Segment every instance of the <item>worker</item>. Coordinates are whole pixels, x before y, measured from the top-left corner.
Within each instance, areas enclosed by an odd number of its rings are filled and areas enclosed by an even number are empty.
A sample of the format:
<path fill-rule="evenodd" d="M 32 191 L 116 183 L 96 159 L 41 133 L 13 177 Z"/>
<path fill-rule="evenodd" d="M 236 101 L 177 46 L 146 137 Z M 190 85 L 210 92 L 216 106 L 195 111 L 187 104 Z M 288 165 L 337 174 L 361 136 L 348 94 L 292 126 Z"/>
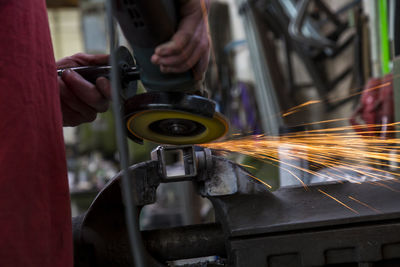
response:
<path fill-rule="evenodd" d="M 62 126 L 72 126 L 94 120 L 97 113 L 107 110 L 110 97 L 110 83 L 104 78 L 99 78 L 94 86 L 72 71 L 67 71 L 57 80 L 56 69 L 84 65 L 107 64 L 108 56 L 79 54 L 61 60 L 55 65 L 45 4 L 45 0 L 0 0 L 0 186 L 0 266 L 25 266 L 56 267 L 73 266 L 70 203 L 65 155 L 62 131 Z M 208 38 L 199 0 L 182 1 L 181 12 L 182 18 L 178 31 L 171 41 L 157 48 L 152 61 L 160 66 L 163 72 L 179 72 L 194 67 L 196 78 L 200 79 L 207 65 Z"/>

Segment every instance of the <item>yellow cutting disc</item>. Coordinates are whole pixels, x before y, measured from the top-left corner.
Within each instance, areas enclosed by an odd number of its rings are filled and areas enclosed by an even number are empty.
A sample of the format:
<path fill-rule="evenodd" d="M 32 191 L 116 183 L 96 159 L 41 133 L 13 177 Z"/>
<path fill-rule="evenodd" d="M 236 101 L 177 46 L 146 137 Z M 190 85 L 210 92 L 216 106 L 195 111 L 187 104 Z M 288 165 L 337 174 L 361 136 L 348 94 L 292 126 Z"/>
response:
<path fill-rule="evenodd" d="M 184 145 L 185 144 L 198 144 L 210 142 L 219 138 L 220 138 L 226 134 L 229 128 L 225 118 L 219 113 L 215 111 L 213 118 L 210 118 L 189 113 L 177 110 L 146 110 L 135 113 L 128 118 L 127 123 L 127 127 L 130 132 L 137 137 L 154 142 L 164 144 Z"/>

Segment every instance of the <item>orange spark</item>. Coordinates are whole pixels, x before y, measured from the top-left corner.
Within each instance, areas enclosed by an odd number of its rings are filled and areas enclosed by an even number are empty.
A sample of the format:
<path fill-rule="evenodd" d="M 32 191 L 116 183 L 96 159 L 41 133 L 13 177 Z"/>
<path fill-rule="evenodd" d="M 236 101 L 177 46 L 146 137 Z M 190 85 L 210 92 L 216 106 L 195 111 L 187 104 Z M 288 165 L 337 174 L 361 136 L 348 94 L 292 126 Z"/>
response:
<path fill-rule="evenodd" d="M 380 211 L 377 209 L 376 209 L 369 205 L 351 196 L 348 196 L 348 198 L 349 198 L 354 201 L 355 201 L 360 204 L 378 213 L 381 213 L 381 211 Z"/>
<path fill-rule="evenodd" d="M 357 214 L 359 214 L 358 212 L 345 204 L 334 197 L 332 196 L 320 189 L 318 189 L 318 191 L 329 197 L 342 205 L 353 212 Z"/>
<path fill-rule="evenodd" d="M 377 183 L 389 180 L 400 182 L 400 176 L 398 172 L 400 164 L 400 157 L 399 152 L 400 139 L 392 138 L 384 139 L 374 136 L 363 136 L 356 134 L 350 126 L 338 127 L 290 133 L 282 136 L 274 136 L 258 135 L 244 136 L 221 142 L 203 144 L 204 147 L 224 151 L 243 154 L 257 159 L 265 163 L 278 167 L 283 171 L 288 172 L 292 177 L 300 182 L 307 191 L 307 185 L 298 174 L 302 173 L 328 181 L 348 181 L 352 183 L 362 183 L 367 182 L 393 190 L 389 185 Z M 308 167 L 300 162 L 308 162 Z M 396 125 L 400 123 L 391 123 L 390 125 Z"/>
<path fill-rule="evenodd" d="M 290 111 L 301 108 L 307 106 L 314 104 L 321 103 L 321 100 L 311 100 L 306 102 L 296 106 L 289 109 L 288 111 Z"/>
<path fill-rule="evenodd" d="M 392 83 L 390 80 L 389 82 L 383 83 L 374 87 L 366 88 L 363 90 L 359 90 L 362 88 L 356 88 L 350 89 L 350 92 L 354 91 L 358 91 L 356 93 L 352 93 L 349 95 L 341 97 L 339 97 L 335 99 L 331 99 L 327 98 L 319 100 L 311 100 L 301 104 L 293 107 L 282 113 L 282 117 L 285 117 L 298 112 L 302 110 L 301 109 L 305 107 L 313 104 L 317 104 L 325 101 L 329 101 L 331 103 L 337 102 L 354 97 L 355 96 L 360 95 L 364 92 L 367 92 L 375 90 L 391 85 Z M 393 76 L 393 79 L 399 77 L 399 75 L 395 75 L 397 76 Z"/>
<path fill-rule="evenodd" d="M 248 176 L 258 181 L 269 188 L 272 189 L 272 186 L 258 178 L 250 174 L 247 174 Z"/>
<path fill-rule="evenodd" d="M 322 124 L 334 122 L 343 121 L 347 121 L 350 119 L 348 118 L 340 118 L 338 119 L 333 119 L 321 121 L 315 122 L 306 123 L 297 125 L 295 126 L 305 126 L 318 124 Z"/>
<path fill-rule="evenodd" d="M 240 166 L 247 167 L 247 168 L 256 169 L 254 166 L 244 164 L 240 164 Z"/>
<path fill-rule="evenodd" d="M 314 104 L 320 103 L 322 101 L 320 100 L 311 100 L 306 102 L 291 108 L 282 115 L 282 117 L 285 117 L 297 112 L 300 111 L 301 108 Z"/>
<path fill-rule="evenodd" d="M 285 117 L 298 112 L 300 110 L 292 110 L 294 111 L 289 111 L 283 114 L 282 113 L 282 117 Z"/>
<path fill-rule="evenodd" d="M 390 187 L 390 186 L 377 182 L 373 181 L 369 181 L 368 183 L 369 183 L 382 187 L 386 188 L 394 192 L 399 193 L 400 193 L 400 191 L 397 190 Z"/>

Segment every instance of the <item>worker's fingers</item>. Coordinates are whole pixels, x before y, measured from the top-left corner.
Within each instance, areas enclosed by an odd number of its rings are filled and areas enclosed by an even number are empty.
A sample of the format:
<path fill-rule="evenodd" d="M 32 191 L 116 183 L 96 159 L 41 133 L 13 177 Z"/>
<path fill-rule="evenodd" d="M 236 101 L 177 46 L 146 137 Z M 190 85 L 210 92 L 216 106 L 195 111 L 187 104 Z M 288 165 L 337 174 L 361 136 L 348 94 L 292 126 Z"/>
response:
<path fill-rule="evenodd" d="M 186 64 L 186 62 L 190 57 L 191 56 L 198 45 L 199 40 L 192 39 L 179 53 L 175 53 L 162 56 L 160 56 L 156 54 L 153 55 L 151 59 L 153 64 L 163 65 L 165 66 Z M 188 66 L 188 70 L 190 67 L 192 66 Z"/>
<path fill-rule="evenodd" d="M 74 126 L 79 124 L 83 122 L 88 122 L 93 121 L 96 117 L 97 112 L 92 108 L 85 103 L 80 100 L 67 86 L 61 78 L 59 78 L 60 95 L 64 126 Z"/>
<path fill-rule="evenodd" d="M 94 109 L 85 103 L 80 100 L 68 87 L 60 77 L 59 79 L 60 95 L 61 101 L 62 99 L 64 103 L 67 103 L 69 107 L 73 110 L 82 114 L 82 115 L 91 113 L 91 112 L 95 111 Z"/>
<path fill-rule="evenodd" d="M 57 68 L 66 68 L 73 67 L 86 66 L 107 65 L 109 64 L 109 55 L 96 55 L 81 53 L 79 53 L 68 57 L 66 57 L 56 62 Z"/>
<path fill-rule="evenodd" d="M 98 77 L 96 81 L 96 86 L 99 91 L 107 100 L 111 100 L 111 84 L 109 80 L 107 78 L 103 77 Z"/>
<path fill-rule="evenodd" d="M 152 63 L 160 65 L 160 71 L 167 73 L 179 73 L 187 71 L 194 68 L 195 79 L 201 79 L 204 73 L 196 73 L 207 69 L 202 66 L 207 66 L 210 46 L 210 39 L 208 35 L 207 24 L 207 16 L 208 0 L 203 0 L 203 3 L 199 0 L 188 0 L 186 1 L 182 1 L 180 10 L 181 20 L 178 27 L 178 31 L 175 33 L 170 42 L 163 44 L 156 48 L 155 52 L 151 59 Z"/>
<path fill-rule="evenodd" d="M 200 59 L 202 62 L 201 66 L 205 65 L 207 66 L 209 55 L 210 40 L 207 33 L 201 29 L 199 29 L 199 34 L 195 35 L 198 37 L 192 39 L 188 45 L 183 50 L 180 54 L 162 57 L 157 58 L 152 62 L 160 65 L 160 70 L 166 73 L 170 72 L 175 73 L 184 72 L 191 69 L 200 63 Z M 201 70 L 205 72 L 207 68 L 201 68 Z M 197 74 L 196 77 L 200 77 Z M 199 68 L 196 69 L 199 71 Z"/>
<path fill-rule="evenodd" d="M 202 57 L 198 62 L 192 69 L 193 71 L 193 75 L 195 80 L 200 81 L 204 80 L 206 71 L 208 67 L 209 59 L 209 53 L 207 53 L 207 55 Z"/>
<path fill-rule="evenodd" d="M 208 64 L 209 55 L 208 50 L 209 52 L 208 48 L 206 49 L 196 49 L 192 54 L 186 61 L 185 64 L 171 65 L 162 65 L 160 66 L 160 70 L 165 73 L 179 73 L 184 72 L 190 69 L 192 69 L 194 76 L 195 80 L 201 80 Z M 204 73 L 199 73 L 199 72 L 203 72 Z"/>
<path fill-rule="evenodd" d="M 65 101 L 61 99 L 61 107 L 63 118 L 63 126 L 76 126 L 86 122 L 90 122 L 96 119 L 97 114 L 94 110 L 87 112 L 83 114 L 77 111 L 76 111 L 69 106 L 69 103 L 63 102 Z"/>
<path fill-rule="evenodd" d="M 63 115 L 63 120 L 64 126 L 75 126 L 85 122 L 92 122 L 96 117 L 98 112 L 105 112 L 108 108 L 111 95 L 111 86 L 109 81 L 103 77 L 98 78 L 95 85 L 87 81 L 77 73 L 68 69 L 66 69 L 59 81 L 61 103 L 61 107 Z M 57 68 L 66 68 L 84 66 L 109 65 L 109 55 L 93 55 L 80 53 L 69 57 L 64 58 L 57 62 Z"/>
<path fill-rule="evenodd" d="M 184 64 L 174 65 L 161 65 L 160 68 L 161 72 L 166 73 L 182 73 L 186 71 L 191 70 L 193 71 L 192 67 L 198 62 L 200 58 L 198 54 L 198 53 L 195 52 Z"/>
<path fill-rule="evenodd" d="M 156 47 L 155 52 L 152 58 L 153 63 L 157 64 L 157 59 L 165 57 L 176 56 L 182 55 L 183 57 L 188 55 L 197 46 L 203 45 L 204 41 L 204 33 L 207 33 L 207 25 L 199 12 L 191 13 L 184 16 L 178 27 L 177 31 L 172 37 L 171 41 L 167 42 Z"/>
<path fill-rule="evenodd" d="M 68 69 L 63 72 L 62 79 L 68 89 L 82 102 L 86 104 L 98 112 L 104 112 L 108 109 L 109 105 L 109 97 L 108 86 L 103 79 L 99 79 L 99 84 L 103 89 L 98 88 L 94 85 L 86 80 L 77 73 Z"/>
<path fill-rule="evenodd" d="M 200 2 L 197 2 L 197 0 L 193 0 L 182 3 L 181 7 L 180 14 L 182 18 L 178 26 L 177 32 L 172 36 L 171 41 L 167 42 L 156 47 L 154 55 L 157 57 L 163 57 L 167 56 L 178 55 L 182 53 L 187 47 L 190 42 L 195 41 L 199 42 L 201 40 L 203 32 L 207 32 L 207 24 L 206 20 L 207 14 L 203 14 Z"/>
<path fill-rule="evenodd" d="M 155 56 L 161 57 L 166 56 L 180 54 L 186 47 L 192 38 L 193 33 L 189 33 L 182 30 L 178 30 L 174 35 L 171 40 L 167 42 L 156 47 L 155 52 Z"/>
<path fill-rule="evenodd" d="M 170 49 L 169 53 L 165 53 L 159 54 L 155 53 L 155 57 L 158 57 L 159 62 L 152 62 L 165 65 L 172 65 L 181 64 L 181 61 L 188 58 L 192 54 L 195 49 L 200 49 L 204 50 L 209 48 L 209 41 L 207 27 L 206 23 L 202 20 L 193 25 L 191 29 L 186 29 L 187 25 L 184 23 L 187 19 L 182 22 L 178 31 L 174 35 L 171 42 L 168 43 L 172 46 L 176 42 L 174 40 L 187 39 L 186 45 L 182 46 L 176 46 Z M 169 61 L 173 59 L 181 60 L 179 61 Z M 164 61 L 169 60 L 168 63 Z"/>

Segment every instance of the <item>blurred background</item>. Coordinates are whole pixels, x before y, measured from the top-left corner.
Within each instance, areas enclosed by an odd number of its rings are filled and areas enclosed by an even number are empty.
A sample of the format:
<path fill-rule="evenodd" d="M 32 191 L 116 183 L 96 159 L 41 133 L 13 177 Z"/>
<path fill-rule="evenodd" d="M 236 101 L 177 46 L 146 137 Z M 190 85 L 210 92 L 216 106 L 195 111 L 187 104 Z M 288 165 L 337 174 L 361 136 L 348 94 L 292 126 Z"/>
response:
<path fill-rule="evenodd" d="M 227 117 L 230 123 L 230 131 L 227 138 L 256 134 L 277 135 L 298 131 L 321 129 L 328 126 L 321 121 L 329 121 L 329 127 L 364 124 L 379 124 L 399 121 L 400 110 L 394 104 L 400 101 L 398 80 L 400 47 L 399 34 L 400 4 L 395 0 L 218 0 L 211 0 L 209 23 L 212 42 L 212 51 L 205 83 L 212 99 L 216 101 L 219 111 Z M 67 153 L 73 216 L 85 211 L 95 195 L 119 170 L 112 111 L 102 114 L 92 123 L 73 128 L 63 128 Z M 109 53 L 104 0 L 47 0 L 55 57 L 59 59 L 79 52 L 94 53 Z M 170 225 L 191 223 L 195 220 L 209 220 L 212 216 L 211 207 L 206 201 L 192 198 L 189 184 L 163 185 L 159 190 L 159 203 L 149 207 L 142 219 L 142 225 L 149 225 L 164 218 Z M 228 155 L 232 160 L 255 167 L 250 171 L 257 177 L 267 181 L 275 189 L 281 186 L 295 185 L 297 181 L 280 172 L 278 167 L 240 155 Z M 130 150 L 136 163 L 150 159 L 150 151 L 157 145 L 147 142 L 143 146 L 129 142 Z M 192 203 L 196 203 L 202 218 L 184 216 L 191 211 Z M 300 172 L 298 176 L 306 183 L 312 183 L 311 178 Z M 310 168 L 306 162 L 295 162 L 299 167 Z M 381 131 L 382 138 L 390 137 L 393 133 Z M 367 90 L 383 84 L 390 82 L 376 90 Z"/>

